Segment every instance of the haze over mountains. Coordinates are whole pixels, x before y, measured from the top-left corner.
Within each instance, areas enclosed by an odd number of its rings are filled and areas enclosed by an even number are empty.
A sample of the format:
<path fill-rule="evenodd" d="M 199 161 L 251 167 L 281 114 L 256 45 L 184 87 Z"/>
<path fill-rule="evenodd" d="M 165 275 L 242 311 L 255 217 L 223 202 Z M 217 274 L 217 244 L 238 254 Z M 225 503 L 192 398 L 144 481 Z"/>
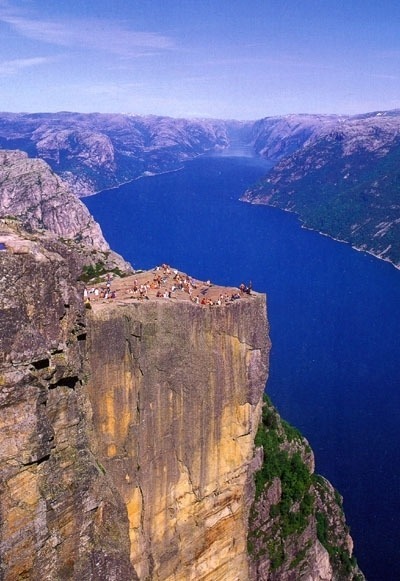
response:
<path fill-rule="evenodd" d="M 233 145 L 252 149 L 254 153 L 276 163 L 262 182 L 249 190 L 242 198 L 248 202 L 267 204 L 298 213 L 304 224 L 400 265 L 399 171 L 398 164 L 400 153 L 400 110 L 393 110 L 353 116 L 321 115 L 290 115 L 279 117 L 269 117 L 253 122 L 200 119 L 187 120 L 164 117 L 114 114 L 43 113 L 39 114 L 0 113 L 0 146 L 9 149 L 17 148 L 47 161 L 54 171 L 67 181 L 77 195 L 84 196 L 125 183 L 139 177 L 178 169 L 185 161 L 207 152 L 229 148 Z"/>

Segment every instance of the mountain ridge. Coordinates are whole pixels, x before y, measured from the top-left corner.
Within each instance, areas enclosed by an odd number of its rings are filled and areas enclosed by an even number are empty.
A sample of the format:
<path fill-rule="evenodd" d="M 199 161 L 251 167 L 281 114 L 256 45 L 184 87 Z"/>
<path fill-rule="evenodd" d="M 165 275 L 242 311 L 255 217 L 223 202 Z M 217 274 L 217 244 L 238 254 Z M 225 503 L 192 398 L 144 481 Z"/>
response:
<path fill-rule="evenodd" d="M 39 114 L 26 114 L 0 113 L 0 147 L 11 149 L 22 149 L 30 155 L 44 159 L 70 186 L 78 196 L 90 195 L 101 190 L 112 188 L 142 176 L 178 169 L 185 161 L 216 148 L 225 148 L 229 142 L 228 131 L 242 131 L 247 125 L 215 120 L 195 120 L 175 119 L 163 116 L 137 116 L 118 114 L 43 113 Z"/>
<path fill-rule="evenodd" d="M 263 118 L 255 122 L 207 119 L 187 120 L 155 115 L 87 114 L 69 112 L 28 114 L 20 113 L 0 113 L 0 147 L 12 149 L 20 148 L 32 156 L 44 159 L 78 196 L 90 195 L 104 189 L 109 189 L 138 178 L 180 169 L 185 161 L 208 152 L 241 148 L 272 161 L 275 165 L 262 180 L 243 194 L 242 201 L 272 205 L 298 214 L 304 225 L 386 260 L 400 268 L 400 231 L 399 212 L 400 174 L 398 168 L 400 156 L 400 109 L 352 115 L 295 114 Z"/>

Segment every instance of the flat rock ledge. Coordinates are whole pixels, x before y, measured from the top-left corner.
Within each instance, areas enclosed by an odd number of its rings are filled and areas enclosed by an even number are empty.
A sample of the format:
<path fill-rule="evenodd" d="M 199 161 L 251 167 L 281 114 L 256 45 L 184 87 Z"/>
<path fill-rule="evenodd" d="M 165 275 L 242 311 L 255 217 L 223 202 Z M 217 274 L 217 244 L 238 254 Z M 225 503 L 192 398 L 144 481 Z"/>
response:
<path fill-rule="evenodd" d="M 101 281 L 96 283 L 88 282 L 84 290 L 84 298 L 87 307 L 97 310 L 106 308 L 110 304 L 124 305 L 141 301 L 164 301 L 168 300 L 174 302 L 189 301 L 203 307 L 217 307 L 228 306 L 239 300 L 250 300 L 261 294 L 252 290 L 251 284 L 240 283 L 237 287 L 216 285 L 210 281 L 200 281 L 177 269 L 164 265 L 145 271 L 138 271 L 133 275 L 125 277 L 113 277 L 109 275 L 104 276 Z"/>

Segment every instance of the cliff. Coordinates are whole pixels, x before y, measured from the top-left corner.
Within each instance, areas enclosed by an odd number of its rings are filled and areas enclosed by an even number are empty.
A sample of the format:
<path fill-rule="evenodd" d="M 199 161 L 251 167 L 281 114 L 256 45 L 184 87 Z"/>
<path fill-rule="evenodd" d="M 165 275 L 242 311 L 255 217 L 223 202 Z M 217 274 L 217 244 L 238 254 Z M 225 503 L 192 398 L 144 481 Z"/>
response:
<path fill-rule="evenodd" d="M 159 276 L 156 271 L 112 280 L 115 299 L 105 299 L 93 292 L 85 306 L 83 299 L 83 283 L 77 282 L 82 270 L 82 255 L 77 249 L 47 233 L 26 233 L 17 222 L 0 221 L 0 274 L 3 286 L 0 302 L 0 548 L 0 579 L 86 580 L 125 579 L 232 581 L 269 580 L 292 581 L 302 578 L 312 581 L 363 579 L 352 556 L 352 545 L 338 496 L 324 479 L 313 475 L 313 456 L 308 444 L 261 400 L 268 371 L 269 338 L 264 295 L 254 293 L 236 299 L 237 289 L 224 289 L 189 279 L 195 294 L 207 298 L 206 304 L 196 303 L 185 290 L 175 290 L 168 299 L 152 288 L 142 300 L 134 287 Z M 105 286 L 105 278 L 92 280 L 93 289 Z M 161 287 L 170 285 L 173 274 L 162 277 Z"/>
<path fill-rule="evenodd" d="M 265 297 L 257 295 L 230 302 L 225 306 L 203 306 L 184 299 L 168 299 L 100 301 L 85 310 L 80 286 L 76 282 L 81 270 L 80 256 L 67 245 L 44 233 L 28 234 L 15 225 L 2 222 L 0 238 L 0 270 L 4 288 L 1 298 L 1 389 L 0 426 L 3 435 L 0 446 L 1 493 L 0 498 L 1 524 L 0 529 L 1 579 L 137 579 L 247 579 L 248 571 L 246 548 L 247 522 L 251 501 L 253 444 L 261 412 L 261 397 L 266 379 L 268 346 Z"/>
<path fill-rule="evenodd" d="M 85 387 L 85 361 L 86 323 L 84 305 L 76 281 L 81 271 L 81 255 L 44 233 L 34 235 L 24 232 L 15 224 L 8 225 L 3 220 L 0 224 L 0 277 L 3 285 L 0 300 L 0 532 L 0 580 L 5 581 L 20 579 L 80 579 L 136 579 L 129 557 L 128 522 L 124 505 L 111 480 L 104 472 L 93 453 L 90 419 L 91 407 Z"/>
<path fill-rule="evenodd" d="M 130 525 L 131 559 L 141 579 L 178 580 L 242 580 L 247 578 L 246 534 L 250 497 L 249 481 L 254 439 L 260 416 L 260 401 L 266 379 L 268 343 L 266 332 L 265 296 L 255 295 L 249 299 L 240 299 L 226 306 L 201 306 L 179 298 L 119 304 L 103 309 L 95 305 L 90 313 L 88 339 L 91 367 L 88 389 L 93 408 L 93 421 L 98 443 L 98 456 L 107 473 L 111 475 L 127 507 Z"/>

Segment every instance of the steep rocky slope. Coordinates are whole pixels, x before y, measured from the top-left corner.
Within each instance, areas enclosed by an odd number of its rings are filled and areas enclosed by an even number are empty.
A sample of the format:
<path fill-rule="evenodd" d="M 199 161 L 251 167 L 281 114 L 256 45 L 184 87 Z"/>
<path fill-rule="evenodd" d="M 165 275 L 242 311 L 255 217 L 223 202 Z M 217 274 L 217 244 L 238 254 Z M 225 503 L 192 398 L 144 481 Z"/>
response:
<path fill-rule="evenodd" d="M 25 228 L 31 231 L 46 230 L 80 245 L 85 264 L 89 262 L 88 257 L 94 263 L 98 262 L 111 268 L 116 267 L 125 270 L 131 267 L 118 255 L 112 251 L 103 236 L 100 227 L 90 214 L 87 209 L 43 160 L 28 158 L 26 153 L 14 150 L 0 150 L 0 217 L 18 218 Z"/>
<path fill-rule="evenodd" d="M 371 252 L 400 266 L 400 175 L 399 170 L 400 148 L 400 111 L 392 111 L 350 117 L 336 118 L 315 117 L 307 121 L 308 131 L 304 129 L 304 119 L 300 132 L 301 138 L 298 144 L 293 142 L 294 131 L 283 137 L 283 145 L 276 151 L 272 150 L 276 128 L 271 125 L 271 120 L 266 120 L 258 147 L 261 152 L 284 155 L 262 182 L 246 192 L 243 199 L 255 203 L 264 203 L 297 213 L 306 226 L 320 231 L 340 240 L 347 241 L 357 248 Z M 288 121 L 292 126 L 296 118 L 291 117 Z"/>
<path fill-rule="evenodd" d="M 341 581 L 345 579 L 363 581 L 363 576 L 353 555 L 353 544 L 344 516 L 341 497 L 328 481 L 314 473 L 314 457 L 309 445 L 299 432 L 282 420 L 269 400 L 265 396 L 262 419 L 256 438 L 256 445 L 264 458 L 255 476 L 256 488 L 255 498 L 250 514 L 248 545 L 251 567 L 251 576 L 253 580 L 294 581 L 300 579 Z"/>
<path fill-rule="evenodd" d="M 0 221 L 0 277 L 2 289 L 0 304 L 0 570 L 1 581 L 14 581 L 18 579 L 80 579 L 137 579 L 129 558 L 128 521 L 124 505 L 113 484 L 94 456 L 90 420 L 90 402 L 85 388 L 85 350 L 86 324 L 82 298 L 76 283 L 80 270 L 80 255 L 72 252 L 68 246 L 45 234 L 33 235 L 23 231 L 16 225 Z"/>
<path fill-rule="evenodd" d="M 293 153 L 300 148 L 311 138 L 317 135 L 322 127 L 327 127 L 334 126 L 342 119 L 336 115 L 319 115 L 293 114 L 280 117 L 269 117 L 256 121 L 252 127 L 252 132 L 251 137 L 255 153 L 268 159 L 276 161 Z"/>

